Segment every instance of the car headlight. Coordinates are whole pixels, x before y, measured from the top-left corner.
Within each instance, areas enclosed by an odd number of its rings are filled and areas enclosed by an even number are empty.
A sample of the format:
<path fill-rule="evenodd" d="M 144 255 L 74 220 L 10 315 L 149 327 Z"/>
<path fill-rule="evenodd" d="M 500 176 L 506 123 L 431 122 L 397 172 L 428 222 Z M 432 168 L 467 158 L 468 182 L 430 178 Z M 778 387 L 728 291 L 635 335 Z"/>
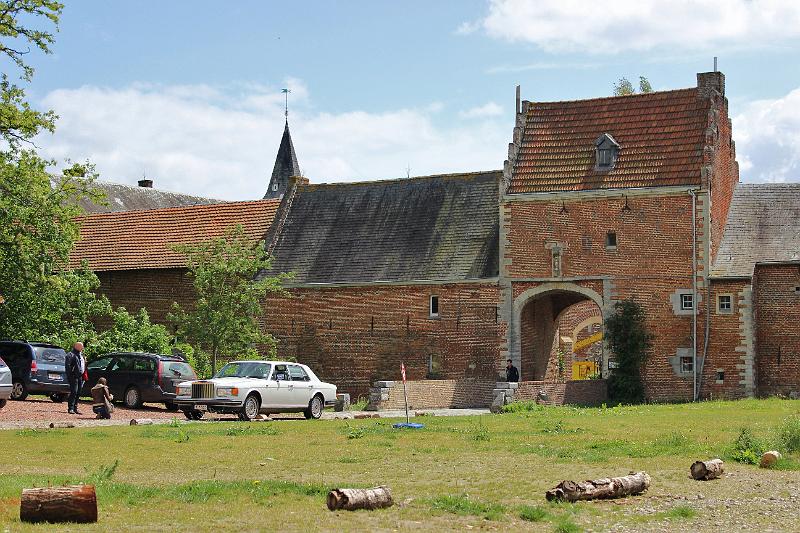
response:
<path fill-rule="evenodd" d="M 220 387 L 216 389 L 216 395 L 220 397 L 226 396 L 229 397 L 233 397 L 238 396 L 240 390 L 236 387 Z"/>
<path fill-rule="evenodd" d="M 190 395 L 191 390 L 191 386 L 176 386 L 175 391 L 176 396 L 182 396 L 186 395 L 186 396 Z"/>

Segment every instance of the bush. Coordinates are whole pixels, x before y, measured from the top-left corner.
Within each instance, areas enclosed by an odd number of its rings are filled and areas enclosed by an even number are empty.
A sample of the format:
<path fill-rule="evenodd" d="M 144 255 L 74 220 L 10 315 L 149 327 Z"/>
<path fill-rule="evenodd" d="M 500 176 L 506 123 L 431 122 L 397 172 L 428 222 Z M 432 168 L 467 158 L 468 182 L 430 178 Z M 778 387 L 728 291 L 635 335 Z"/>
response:
<path fill-rule="evenodd" d="M 737 462 L 748 464 L 759 464 L 761 456 L 764 452 L 764 444 L 754 436 L 749 428 L 743 427 L 733 445 L 733 450 L 730 458 Z"/>
<path fill-rule="evenodd" d="M 785 452 L 791 453 L 800 452 L 800 417 L 794 416 L 785 420 L 778 429 L 778 442 Z"/>
<path fill-rule="evenodd" d="M 628 403 L 641 403 L 644 399 L 644 389 L 641 377 L 641 368 L 647 358 L 647 352 L 651 345 L 651 336 L 645 328 L 645 313 L 643 308 L 633 300 L 618 301 L 614 306 L 614 313 L 605 320 L 605 336 L 608 347 L 615 355 L 617 366 L 611 374 L 608 383 L 609 396 L 615 400 Z"/>
<path fill-rule="evenodd" d="M 90 342 L 86 347 L 87 358 L 91 359 L 103 354 L 119 351 L 136 351 L 165 354 L 171 354 L 171 336 L 163 325 L 152 323 L 146 309 L 141 309 L 135 314 L 129 313 L 123 306 L 112 313 L 113 326 L 99 334 L 94 342 Z"/>

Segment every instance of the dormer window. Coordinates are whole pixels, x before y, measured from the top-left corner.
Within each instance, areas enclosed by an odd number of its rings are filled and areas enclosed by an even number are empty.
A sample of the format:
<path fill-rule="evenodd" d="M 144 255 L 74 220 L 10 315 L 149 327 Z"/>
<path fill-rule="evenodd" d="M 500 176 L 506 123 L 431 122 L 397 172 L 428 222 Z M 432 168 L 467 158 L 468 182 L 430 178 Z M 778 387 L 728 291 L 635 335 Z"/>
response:
<path fill-rule="evenodd" d="M 606 133 L 598 138 L 595 143 L 596 151 L 596 170 L 610 170 L 614 167 L 619 149 L 619 145 L 610 134 Z"/>

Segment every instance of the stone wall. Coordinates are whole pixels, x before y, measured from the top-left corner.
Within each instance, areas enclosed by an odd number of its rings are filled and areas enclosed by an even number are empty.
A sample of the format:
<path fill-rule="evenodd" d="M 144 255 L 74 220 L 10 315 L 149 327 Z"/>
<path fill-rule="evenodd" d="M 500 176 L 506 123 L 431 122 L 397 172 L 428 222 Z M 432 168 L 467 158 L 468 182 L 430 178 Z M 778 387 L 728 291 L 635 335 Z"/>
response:
<path fill-rule="evenodd" d="M 408 396 L 409 409 L 464 408 L 488 408 L 493 398 L 494 381 L 470 378 L 459 380 L 432 380 L 406 381 L 406 392 Z M 405 409 L 402 381 L 377 381 L 370 390 L 370 402 L 366 410 L 382 410 Z"/>
<path fill-rule="evenodd" d="M 533 381 L 520 382 L 513 396 L 513 401 L 535 401 L 547 405 L 579 405 L 592 406 L 599 405 L 607 401 L 607 381 L 603 379 L 596 380 L 571 380 L 563 382 L 555 382 Z M 539 395 L 543 392 L 543 397 Z"/>

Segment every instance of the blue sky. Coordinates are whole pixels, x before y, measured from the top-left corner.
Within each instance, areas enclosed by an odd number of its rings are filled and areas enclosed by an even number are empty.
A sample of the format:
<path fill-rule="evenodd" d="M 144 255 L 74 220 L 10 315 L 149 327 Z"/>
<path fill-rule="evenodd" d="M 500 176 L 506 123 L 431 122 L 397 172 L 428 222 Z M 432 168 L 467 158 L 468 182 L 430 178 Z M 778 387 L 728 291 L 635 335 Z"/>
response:
<path fill-rule="evenodd" d="M 117 0 L 113 2 L 67 2 L 52 56 L 31 56 L 38 71 L 30 88 L 31 98 L 61 115 L 58 132 L 37 142 L 56 159 L 94 160 L 103 179 L 133 184 L 145 171 L 160 188 L 229 199 L 258 198 L 265 190 L 283 126 L 281 87 L 291 86 L 290 124 L 302 171 L 313 181 L 367 180 L 433 173 L 501 168 L 513 125 L 514 85 L 522 84 L 523 99 L 556 100 L 608 96 L 617 78 L 647 76 L 657 90 L 694 86 L 696 72 L 710 70 L 715 54 L 725 75 L 744 181 L 800 181 L 800 3 L 774 0 L 717 0 L 713 2 L 625 0 L 603 5 L 575 0 L 407 2 L 138 2 Z"/>

